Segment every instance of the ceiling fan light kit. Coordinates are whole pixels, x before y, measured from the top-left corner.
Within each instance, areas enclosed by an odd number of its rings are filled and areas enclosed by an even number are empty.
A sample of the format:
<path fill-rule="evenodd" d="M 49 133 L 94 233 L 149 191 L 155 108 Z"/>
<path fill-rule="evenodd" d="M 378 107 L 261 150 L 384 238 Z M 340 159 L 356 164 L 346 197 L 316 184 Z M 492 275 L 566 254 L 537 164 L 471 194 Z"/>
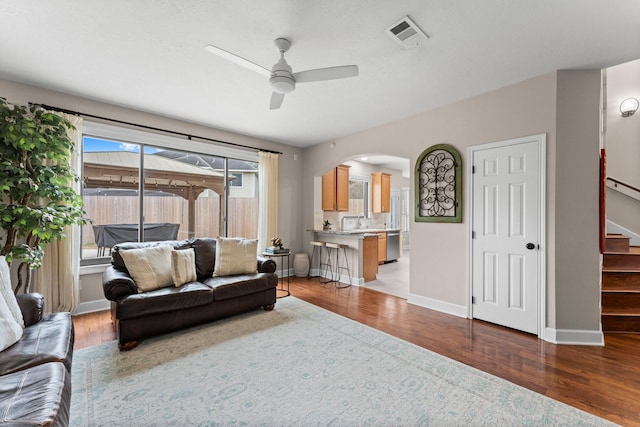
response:
<path fill-rule="evenodd" d="M 291 43 L 288 39 L 282 38 L 277 38 L 274 42 L 279 51 L 281 56 L 279 61 L 273 66 L 271 71 L 261 66 L 239 56 L 218 47 L 211 45 L 205 45 L 205 50 L 229 61 L 263 75 L 269 76 L 269 81 L 272 91 L 272 96 L 270 102 L 270 109 L 279 109 L 282 104 L 285 94 L 293 91 L 298 83 L 332 80 L 357 76 L 359 73 L 358 67 L 354 65 L 331 67 L 310 70 L 294 73 L 284 58 L 284 53 L 290 49 Z"/>

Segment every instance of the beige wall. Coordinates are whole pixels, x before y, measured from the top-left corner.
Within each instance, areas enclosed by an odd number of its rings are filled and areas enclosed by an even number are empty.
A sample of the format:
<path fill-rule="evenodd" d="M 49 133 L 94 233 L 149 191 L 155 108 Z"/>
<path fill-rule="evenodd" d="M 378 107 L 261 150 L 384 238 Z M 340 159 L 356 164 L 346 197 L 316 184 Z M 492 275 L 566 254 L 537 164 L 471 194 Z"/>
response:
<path fill-rule="evenodd" d="M 600 86 L 599 71 L 563 71 L 548 74 L 428 112 L 306 149 L 304 153 L 304 228 L 311 228 L 314 208 L 313 188 L 318 176 L 331 167 L 348 159 L 363 155 L 385 154 L 409 158 L 413 166 L 420 152 L 434 144 L 450 143 L 459 150 L 466 168 L 467 147 L 536 134 L 547 134 L 547 249 L 547 328 L 599 331 L 599 260 L 597 250 L 597 227 L 592 228 L 598 216 L 593 197 L 597 197 L 597 187 L 590 186 L 598 177 L 598 162 L 591 162 L 598 149 L 598 115 Z M 467 217 L 462 224 L 412 223 L 410 234 L 411 243 L 410 292 L 417 300 L 434 301 L 448 305 L 455 311 L 467 305 Z M 582 236 L 579 241 L 594 245 L 572 247 L 572 256 L 559 255 L 556 250 L 557 232 L 567 227 Z M 579 175 L 590 185 L 577 193 L 585 198 L 574 197 L 575 179 L 556 185 L 556 179 L 567 179 L 568 168 L 581 168 Z M 556 107 L 572 101 L 587 102 L 569 115 L 557 111 Z M 466 177 L 463 177 L 463 200 L 467 198 Z M 557 168 L 556 149 L 563 163 L 562 168 Z M 576 277 L 570 277 L 569 270 L 582 270 Z M 577 149 L 582 153 L 575 157 L 567 155 Z M 415 184 L 411 178 L 411 194 L 413 198 Z M 561 141 L 556 140 L 559 131 L 563 136 Z M 311 240 L 311 234 L 307 233 L 304 241 Z M 583 218 L 581 222 L 574 221 L 576 217 Z"/>
<path fill-rule="evenodd" d="M 29 102 L 45 104 L 105 117 L 205 137 L 261 148 L 282 151 L 279 161 L 279 189 L 278 232 L 284 243 L 295 252 L 301 250 L 301 212 L 297 207 L 301 205 L 302 195 L 301 177 L 302 169 L 302 150 L 298 148 L 187 122 L 159 116 L 87 99 L 16 83 L 0 79 L 0 96 L 13 103 L 24 104 Z M 81 304 L 104 298 L 101 287 L 101 272 L 82 277 Z"/>
<path fill-rule="evenodd" d="M 599 135 L 601 79 L 601 71 L 562 71 L 558 73 L 557 94 L 555 165 L 555 209 L 549 213 L 555 218 L 555 268 L 548 273 L 555 275 L 555 307 L 556 323 L 559 328 L 571 330 L 600 330 L 600 265 L 599 242 L 599 159 L 600 139 Z"/>
<path fill-rule="evenodd" d="M 621 102 L 626 98 L 633 97 L 640 100 L 640 60 L 637 60 L 606 69 L 606 133 L 605 146 L 607 154 L 607 175 L 636 187 L 640 189 L 640 168 L 638 164 L 640 157 L 640 112 L 628 118 L 622 117 L 619 108 Z M 612 221 L 640 235 L 640 203 L 630 197 L 613 190 L 607 190 L 607 217 Z"/>
<path fill-rule="evenodd" d="M 76 97 L 0 80 L 0 95 L 16 103 L 38 102 L 128 121 L 281 151 L 279 183 L 279 235 L 293 251 L 308 250 L 315 209 L 319 209 L 320 198 L 316 191 L 322 173 L 340 163 L 364 155 L 393 155 L 410 159 L 412 166 L 422 150 L 435 144 L 448 143 L 459 149 L 465 168 L 469 146 L 543 133 L 547 135 L 547 213 L 546 217 L 547 239 L 546 257 L 547 327 L 562 330 L 599 331 L 599 256 L 597 250 L 598 111 L 600 88 L 600 71 L 563 71 L 548 74 L 434 110 L 302 150 L 296 148 Z M 465 308 L 467 298 L 467 217 L 462 224 L 411 223 L 411 251 L 410 292 L 417 300 L 441 302 L 445 308 Z M 83 277 L 83 302 L 101 297 L 99 274 Z M 467 198 L 466 177 L 463 177 L 463 199 Z M 414 194 L 412 177 L 410 195 Z"/>

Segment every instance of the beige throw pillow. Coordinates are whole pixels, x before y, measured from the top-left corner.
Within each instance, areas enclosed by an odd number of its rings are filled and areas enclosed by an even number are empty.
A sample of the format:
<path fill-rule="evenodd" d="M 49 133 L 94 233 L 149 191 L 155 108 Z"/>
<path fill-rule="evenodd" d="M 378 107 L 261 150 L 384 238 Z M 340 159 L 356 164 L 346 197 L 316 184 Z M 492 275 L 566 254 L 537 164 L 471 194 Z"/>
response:
<path fill-rule="evenodd" d="M 9 267 L 7 262 L 5 256 L 0 256 L 0 296 L 4 298 L 10 312 L 15 320 L 21 328 L 25 328 L 22 312 L 20 309 L 11 285 L 11 280 Z"/>
<path fill-rule="evenodd" d="M 0 351 L 1 351 L 11 346 L 21 338 L 23 333 L 23 327 L 17 323 L 3 296 L 0 294 Z"/>
<path fill-rule="evenodd" d="M 171 253 L 173 249 L 170 245 L 162 245 L 153 247 L 125 250 L 119 252 L 123 259 L 126 267 L 134 281 L 140 293 L 173 285 Z"/>
<path fill-rule="evenodd" d="M 213 277 L 220 276 L 226 276 L 240 274 L 251 274 L 257 272 L 257 247 L 258 241 L 254 239 L 234 238 L 224 238 L 218 237 L 216 244 L 216 250 L 215 265 Z"/>
<path fill-rule="evenodd" d="M 176 287 L 180 286 L 186 283 L 196 281 L 197 279 L 195 264 L 195 250 L 192 248 L 184 250 L 173 250 L 171 254 L 172 256 L 172 279 Z"/>

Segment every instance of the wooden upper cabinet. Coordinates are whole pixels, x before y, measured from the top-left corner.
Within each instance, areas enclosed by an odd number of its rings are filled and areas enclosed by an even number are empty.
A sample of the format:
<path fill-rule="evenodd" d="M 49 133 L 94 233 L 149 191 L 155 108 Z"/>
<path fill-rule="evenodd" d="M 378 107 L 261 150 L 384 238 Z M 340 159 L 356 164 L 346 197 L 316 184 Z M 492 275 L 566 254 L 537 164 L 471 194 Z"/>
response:
<path fill-rule="evenodd" d="M 322 184 L 322 209 L 325 211 L 349 211 L 349 166 L 345 165 L 340 165 L 323 175 Z"/>
<path fill-rule="evenodd" d="M 373 173 L 371 182 L 372 188 L 371 187 L 372 197 L 372 213 L 386 213 L 390 212 L 390 182 L 391 174 L 381 172 L 379 173 Z"/>
<path fill-rule="evenodd" d="M 322 182 L 322 211 L 334 211 L 336 206 L 335 207 L 336 193 L 336 173 L 334 168 L 328 172 L 323 175 Z"/>

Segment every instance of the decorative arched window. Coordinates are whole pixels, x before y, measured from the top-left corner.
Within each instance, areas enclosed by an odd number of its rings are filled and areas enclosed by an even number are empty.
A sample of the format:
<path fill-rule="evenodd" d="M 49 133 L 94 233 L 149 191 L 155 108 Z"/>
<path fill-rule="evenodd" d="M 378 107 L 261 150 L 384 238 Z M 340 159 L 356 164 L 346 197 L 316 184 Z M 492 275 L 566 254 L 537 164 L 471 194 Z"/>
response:
<path fill-rule="evenodd" d="M 416 207 L 415 222 L 447 222 L 458 223 L 462 222 L 462 201 L 461 170 L 462 164 L 460 155 L 455 148 L 447 144 L 439 144 L 426 149 L 418 158 L 415 169 L 416 183 L 415 187 L 416 195 Z"/>

